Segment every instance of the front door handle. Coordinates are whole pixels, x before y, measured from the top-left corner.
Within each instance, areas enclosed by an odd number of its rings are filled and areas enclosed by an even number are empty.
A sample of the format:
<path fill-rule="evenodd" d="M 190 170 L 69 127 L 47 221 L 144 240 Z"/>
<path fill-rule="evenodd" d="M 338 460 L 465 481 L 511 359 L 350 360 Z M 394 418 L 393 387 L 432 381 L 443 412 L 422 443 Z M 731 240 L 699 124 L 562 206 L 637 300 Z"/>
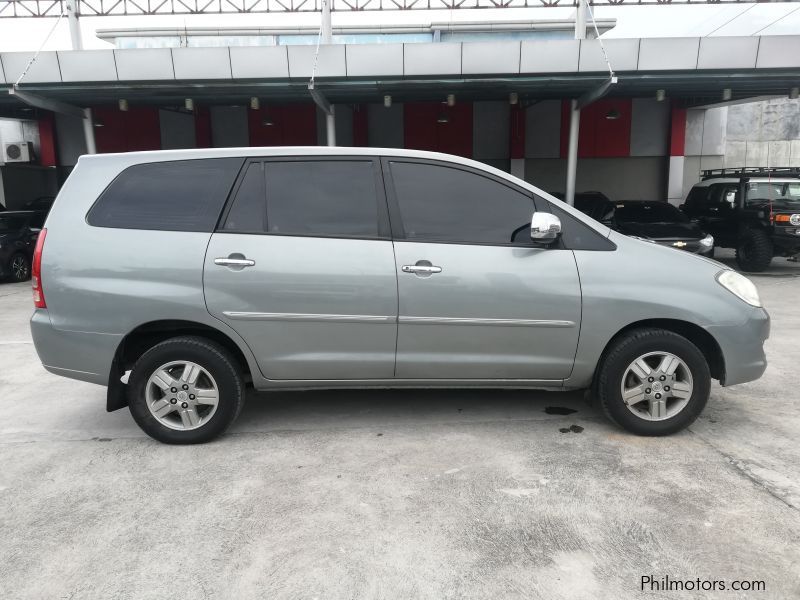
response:
<path fill-rule="evenodd" d="M 253 260 L 242 257 L 240 258 L 232 255 L 228 257 L 223 257 L 215 258 L 214 261 L 215 264 L 220 266 L 237 267 L 241 268 L 253 266 L 257 263 Z"/>
<path fill-rule="evenodd" d="M 401 270 L 406 273 L 413 273 L 418 275 L 427 276 L 433 274 L 442 272 L 442 268 L 433 264 L 429 261 L 425 260 L 421 260 L 413 265 L 402 265 Z"/>

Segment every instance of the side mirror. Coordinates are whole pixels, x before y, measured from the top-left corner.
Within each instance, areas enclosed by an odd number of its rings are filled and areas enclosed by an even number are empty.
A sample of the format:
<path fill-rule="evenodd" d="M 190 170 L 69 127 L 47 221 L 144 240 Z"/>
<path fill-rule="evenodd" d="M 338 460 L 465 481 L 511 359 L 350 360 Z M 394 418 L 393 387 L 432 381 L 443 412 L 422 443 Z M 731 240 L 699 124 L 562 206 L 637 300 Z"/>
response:
<path fill-rule="evenodd" d="M 558 239 L 561 234 L 561 222 L 559 218 L 551 213 L 539 212 L 535 212 L 532 217 L 531 224 L 531 240 L 538 245 L 549 245 Z"/>

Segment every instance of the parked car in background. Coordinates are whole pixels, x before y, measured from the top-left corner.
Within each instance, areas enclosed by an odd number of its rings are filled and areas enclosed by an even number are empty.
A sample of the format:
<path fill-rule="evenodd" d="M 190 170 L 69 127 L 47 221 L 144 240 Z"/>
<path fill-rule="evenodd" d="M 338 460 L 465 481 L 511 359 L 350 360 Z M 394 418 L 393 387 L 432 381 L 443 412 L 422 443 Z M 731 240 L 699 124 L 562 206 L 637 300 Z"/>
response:
<path fill-rule="evenodd" d="M 31 210 L 48 212 L 52 206 L 55 199 L 55 196 L 42 196 L 25 202 L 22 207 L 23 210 Z"/>
<path fill-rule="evenodd" d="M 206 442 L 226 430 L 241 412 L 246 383 L 260 390 L 366 387 L 592 389 L 597 403 L 613 421 L 639 435 L 667 435 L 693 423 L 707 402 L 712 377 L 729 386 L 759 378 L 767 367 L 763 348 L 770 322 L 752 282 L 724 265 L 619 234 L 524 181 L 482 163 L 450 155 L 410 150 L 365 148 L 277 147 L 185 150 L 82 156 L 59 194 L 38 241 L 34 259 L 32 337 L 42 363 L 51 373 L 108 386 L 107 410 L 127 407 L 147 434 L 168 444 Z"/>
<path fill-rule="evenodd" d="M 0 214 L 0 278 L 18 282 L 27 280 L 31 274 L 31 261 L 37 238 L 45 220 L 46 214 L 39 211 L 5 211 Z"/>
<path fill-rule="evenodd" d="M 707 256 L 713 256 L 714 248 L 714 238 L 702 230 L 696 223 L 692 223 L 678 208 L 664 201 L 621 201 L 614 203 L 614 214 L 613 218 L 614 228 L 622 233 L 651 241 L 660 245 L 667 246 Z"/>
<path fill-rule="evenodd" d="M 756 272 L 765 271 L 774 256 L 795 257 L 800 251 L 800 167 L 766 169 L 762 168 L 720 169 L 703 171 L 703 180 L 693 187 L 681 209 L 689 218 L 698 223 L 701 228 L 713 235 L 717 246 L 735 248 L 737 263 L 742 270 Z"/>
<path fill-rule="evenodd" d="M 600 192 L 583 192 L 575 195 L 575 208 L 607 226 L 626 235 L 637 237 L 657 244 L 700 254 L 706 256 L 713 256 L 714 238 L 703 231 L 696 223 L 692 223 L 681 211 L 667 202 L 659 201 L 641 201 L 635 200 L 614 202 Z"/>

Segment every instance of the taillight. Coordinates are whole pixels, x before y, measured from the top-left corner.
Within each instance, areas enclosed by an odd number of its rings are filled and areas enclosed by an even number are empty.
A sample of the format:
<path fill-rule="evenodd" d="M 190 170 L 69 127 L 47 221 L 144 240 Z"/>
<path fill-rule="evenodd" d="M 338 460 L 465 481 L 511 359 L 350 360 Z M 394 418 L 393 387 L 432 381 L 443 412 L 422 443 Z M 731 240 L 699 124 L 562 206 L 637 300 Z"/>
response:
<path fill-rule="evenodd" d="M 39 233 L 34 252 L 32 264 L 32 284 L 34 304 L 36 308 L 47 308 L 43 291 L 41 277 L 41 267 L 42 253 L 46 235 L 48 229 L 44 228 Z"/>

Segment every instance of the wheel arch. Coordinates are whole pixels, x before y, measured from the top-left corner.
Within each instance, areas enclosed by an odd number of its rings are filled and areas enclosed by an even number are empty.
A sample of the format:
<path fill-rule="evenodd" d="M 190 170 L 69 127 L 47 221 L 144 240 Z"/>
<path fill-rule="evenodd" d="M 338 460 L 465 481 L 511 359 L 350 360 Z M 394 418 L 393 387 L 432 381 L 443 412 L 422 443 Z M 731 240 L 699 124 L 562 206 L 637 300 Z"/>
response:
<path fill-rule="evenodd" d="M 167 339 L 183 335 L 195 335 L 215 341 L 228 350 L 237 362 L 246 381 L 252 381 L 252 372 L 245 353 L 236 341 L 223 331 L 206 324 L 192 321 L 171 319 L 153 321 L 139 325 L 124 336 L 118 346 L 113 359 L 109 376 L 107 399 L 107 412 L 127 407 L 127 386 L 119 380 L 149 348 Z"/>
<path fill-rule="evenodd" d="M 675 319 L 658 318 L 641 320 L 628 324 L 615 333 L 607 343 L 597 364 L 593 381 L 610 350 L 620 337 L 636 329 L 663 329 L 681 335 L 693 343 L 702 353 L 706 359 L 712 378 L 724 382 L 725 374 L 725 366 L 724 357 L 721 348 L 716 340 L 707 330 L 692 322 Z"/>

